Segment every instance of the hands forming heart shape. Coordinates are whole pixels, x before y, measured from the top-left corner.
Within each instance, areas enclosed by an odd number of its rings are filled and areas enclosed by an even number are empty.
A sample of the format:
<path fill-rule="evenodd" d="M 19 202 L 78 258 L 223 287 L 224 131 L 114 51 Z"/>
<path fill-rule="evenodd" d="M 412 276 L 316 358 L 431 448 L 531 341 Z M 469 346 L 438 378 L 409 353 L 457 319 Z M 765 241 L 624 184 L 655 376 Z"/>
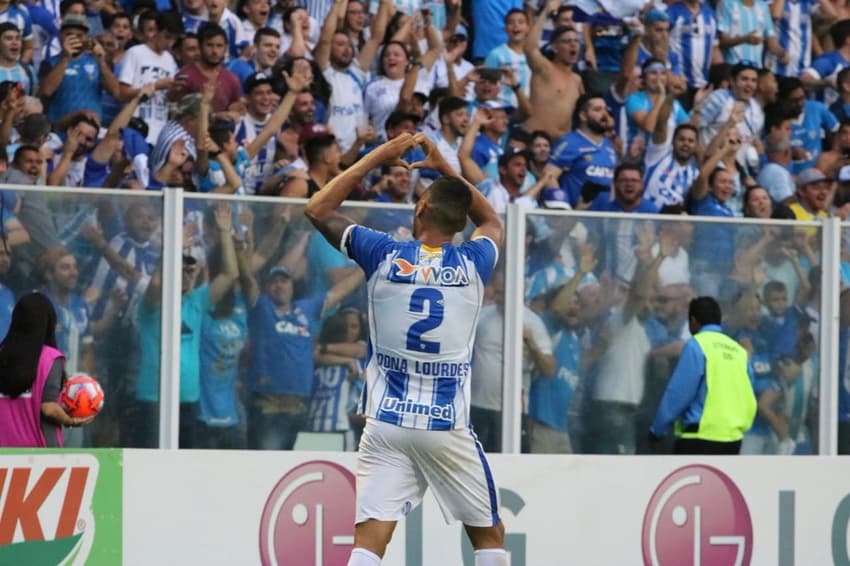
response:
<path fill-rule="evenodd" d="M 431 139 L 424 133 L 411 134 L 406 132 L 390 140 L 376 150 L 382 152 L 385 164 L 399 166 L 411 169 L 417 169 L 424 168 L 433 169 L 448 175 L 457 175 L 448 164 Z M 407 163 L 402 157 L 406 152 L 418 146 L 422 148 L 425 153 L 425 159 L 412 163 Z"/>

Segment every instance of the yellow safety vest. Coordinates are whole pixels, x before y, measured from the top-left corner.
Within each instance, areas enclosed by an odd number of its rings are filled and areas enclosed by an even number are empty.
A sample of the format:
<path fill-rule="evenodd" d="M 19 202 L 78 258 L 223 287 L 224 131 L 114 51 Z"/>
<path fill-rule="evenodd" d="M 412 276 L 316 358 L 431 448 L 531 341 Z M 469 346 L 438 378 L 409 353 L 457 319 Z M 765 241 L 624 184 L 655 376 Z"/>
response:
<path fill-rule="evenodd" d="M 676 427 L 677 435 L 683 438 L 692 438 L 711 441 L 730 442 L 741 440 L 744 434 L 751 426 L 756 414 L 757 402 L 748 373 L 748 356 L 746 350 L 733 340 L 724 334 L 716 331 L 703 331 L 693 336 L 706 356 L 706 395 L 703 410 L 697 430 L 683 430 L 679 422 Z"/>

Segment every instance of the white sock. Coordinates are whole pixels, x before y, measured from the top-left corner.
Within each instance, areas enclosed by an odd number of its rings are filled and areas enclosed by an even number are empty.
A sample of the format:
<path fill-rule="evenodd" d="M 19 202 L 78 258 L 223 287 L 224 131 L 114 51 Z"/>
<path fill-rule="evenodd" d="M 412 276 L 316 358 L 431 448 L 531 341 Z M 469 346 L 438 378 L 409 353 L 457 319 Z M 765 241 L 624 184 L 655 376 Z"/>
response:
<path fill-rule="evenodd" d="M 351 553 L 347 566 L 380 566 L 381 562 L 381 558 L 372 552 L 364 548 L 354 548 Z"/>
<path fill-rule="evenodd" d="M 474 555 L 475 559 L 474 564 L 476 566 L 508 566 L 507 552 L 503 549 L 481 549 L 475 551 Z"/>

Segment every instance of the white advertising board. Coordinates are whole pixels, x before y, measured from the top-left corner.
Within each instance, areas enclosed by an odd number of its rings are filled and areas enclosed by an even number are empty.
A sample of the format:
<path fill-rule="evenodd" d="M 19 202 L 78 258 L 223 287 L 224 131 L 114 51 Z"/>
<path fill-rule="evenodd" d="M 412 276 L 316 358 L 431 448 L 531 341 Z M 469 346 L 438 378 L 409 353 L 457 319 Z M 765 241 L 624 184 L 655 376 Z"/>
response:
<path fill-rule="evenodd" d="M 850 517 L 850 458 L 752 457 L 702 458 L 670 457 L 511 456 L 491 455 L 490 459 L 502 497 L 502 511 L 513 566 L 562 565 L 742 566 L 849 565 L 848 524 Z M 124 456 L 124 564 L 344 566 L 353 537 L 355 458 L 354 453 L 179 451 L 125 451 Z M 471 552 L 463 550 L 461 526 L 445 524 L 435 500 L 427 495 L 423 506 L 400 523 L 383 563 L 388 566 L 473 565 Z"/>

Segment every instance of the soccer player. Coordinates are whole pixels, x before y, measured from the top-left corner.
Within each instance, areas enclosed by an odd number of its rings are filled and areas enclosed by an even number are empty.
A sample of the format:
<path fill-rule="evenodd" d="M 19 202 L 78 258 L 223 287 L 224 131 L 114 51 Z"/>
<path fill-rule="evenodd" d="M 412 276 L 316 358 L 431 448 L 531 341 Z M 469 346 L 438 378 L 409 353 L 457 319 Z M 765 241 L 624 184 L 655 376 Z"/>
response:
<path fill-rule="evenodd" d="M 326 239 L 365 269 L 368 289 L 371 355 L 366 368 L 366 388 L 362 400 L 367 422 L 359 450 L 355 540 L 348 566 L 378 566 L 398 520 L 420 502 L 428 485 L 432 488 L 446 520 L 461 520 L 475 550 L 475 566 L 505 566 L 508 560 L 503 548 L 504 528 L 499 516 L 497 492 L 486 457 L 469 425 L 470 361 L 484 287 L 495 265 L 503 231 L 501 222 L 482 194 L 455 173 L 425 135 L 404 133 L 370 152 L 314 195 L 304 212 Z M 397 163 L 403 154 L 418 144 L 426 150 L 426 158 L 411 167 L 437 169 L 443 176 L 433 182 L 415 207 L 413 227 L 415 242 L 396 242 L 386 235 L 355 224 L 335 210 L 369 171 L 383 164 Z M 451 244 L 456 233 L 464 229 L 468 216 L 477 227 L 470 241 L 458 247 Z"/>

